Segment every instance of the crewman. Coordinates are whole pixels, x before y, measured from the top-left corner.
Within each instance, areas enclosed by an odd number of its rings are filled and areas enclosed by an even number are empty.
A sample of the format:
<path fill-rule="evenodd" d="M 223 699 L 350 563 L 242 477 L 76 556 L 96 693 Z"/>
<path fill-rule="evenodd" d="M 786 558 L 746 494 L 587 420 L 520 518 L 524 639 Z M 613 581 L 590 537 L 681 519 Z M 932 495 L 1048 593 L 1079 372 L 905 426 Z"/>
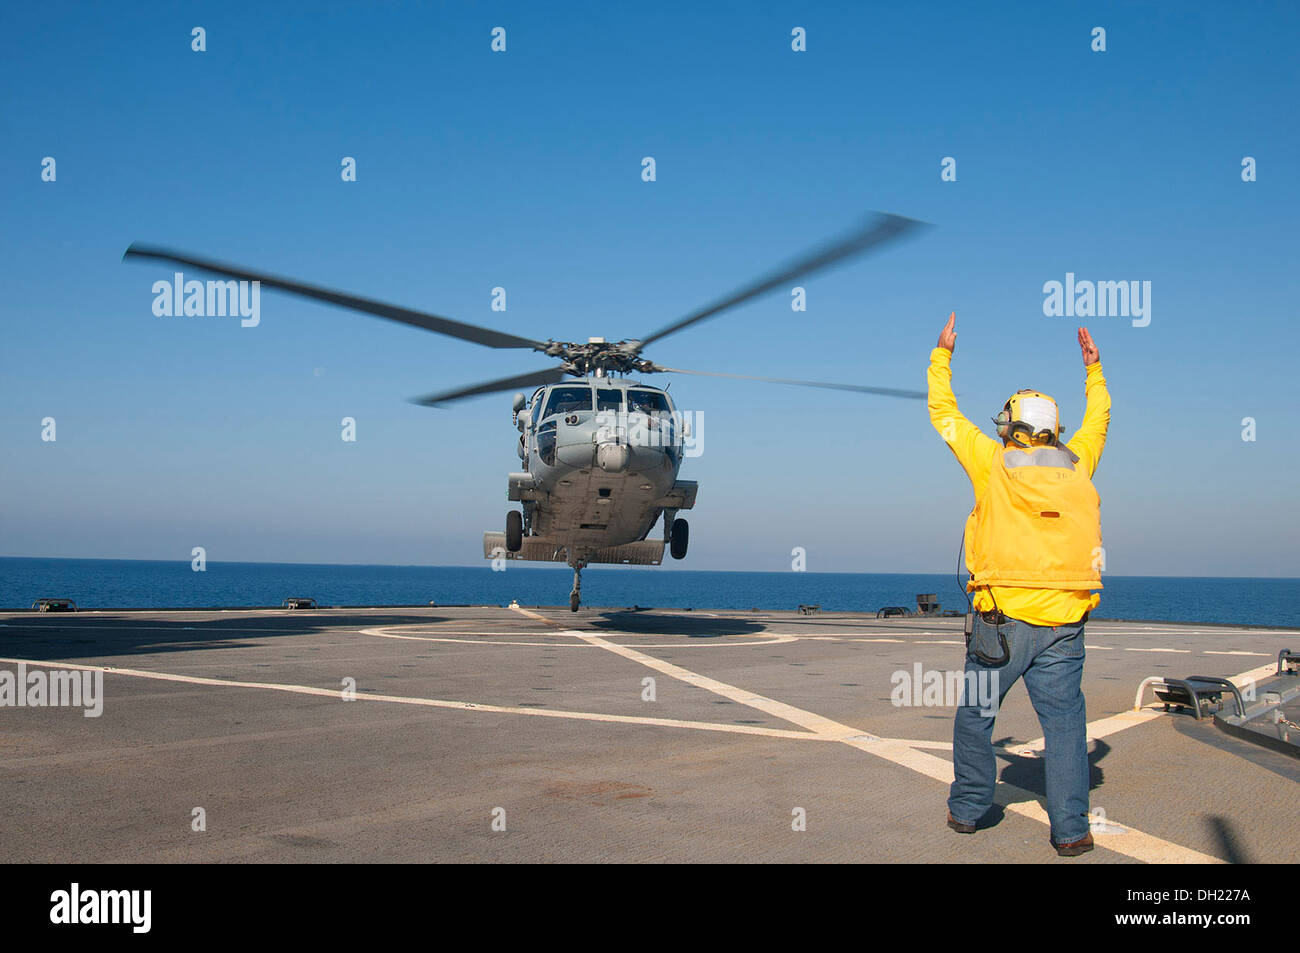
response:
<path fill-rule="evenodd" d="M 967 624 L 966 685 L 994 683 L 999 705 L 1016 680 L 1023 677 L 1045 737 L 1046 800 L 1051 844 L 1061 856 L 1076 856 L 1094 848 L 1089 823 L 1089 765 L 1086 746 L 1086 710 L 1081 684 L 1084 661 L 1084 628 L 1090 611 L 1098 604 L 1104 555 L 1101 544 L 1099 497 L 1092 483 L 1104 446 L 1109 423 L 1110 401 L 1097 348 L 1086 327 L 1077 330 L 1086 375 L 1086 408 L 1083 421 L 1067 444 L 1059 440 L 1062 430 L 1056 401 L 1039 391 L 1021 390 L 1009 398 L 994 421 L 999 439 L 994 441 L 960 413 L 951 386 L 951 362 L 956 337 L 954 312 L 949 318 L 929 359 L 928 406 L 932 423 L 970 478 L 976 504 L 966 523 L 964 540 L 972 613 Z M 971 834 L 994 802 L 995 760 L 991 739 L 996 712 L 982 707 L 976 699 L 963 697 L 956 711 L 953 741 L 954 781 L 949 792 L 947 825 L 959 833 Z"/>

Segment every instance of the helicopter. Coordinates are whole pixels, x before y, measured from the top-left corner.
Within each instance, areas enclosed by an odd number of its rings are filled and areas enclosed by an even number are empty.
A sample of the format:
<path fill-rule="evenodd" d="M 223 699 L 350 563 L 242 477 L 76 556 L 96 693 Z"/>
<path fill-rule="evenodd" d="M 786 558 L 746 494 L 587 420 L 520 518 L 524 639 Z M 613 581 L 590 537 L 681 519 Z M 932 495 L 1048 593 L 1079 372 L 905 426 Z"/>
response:
<path fill-rule="evenodd" d="M 519 433 L 515 448 L 524 469 L 508 475 L 507 499 L 521 505 L 507 511 L 504 532 L 488 531 L 483 538 L 484 558 L 563 562 L 574 570 L 569 608 L 576 613 L 581 603 L 581 571 L 590 564 L 660 565 L 666 547 L 674 559 L 686 558 L 690 525 L 676 514 L 695 507 L 698 482 L 677 479 L 692 436 L 692 423 L 676 406 L 666 390 L 634 380 L 633 376 L 672 373 L 850 391 L 906 399 L 925 399 L 924 391 L 683 369 L 659 365 L 641 355 L 647 346 L 755 298 L 915 232 L 925 223 L 893 214 L 878 213 L 873 220 L 847 236 L 824 245 L 728 295 L 644 337 L 612 342 L 590 336 L 586 342 L 538 341 L 162 247 L 132 243 L 122 258 L 169 262 L 321 301 L 496 349 L 527 349 L 559 361 L 554 366 L 412 399 L 413 403 L 433 407 L 476 396 L 515 390 L 512 402 L 513 422 Z M 662 538 L 650 539 L 651 530 L 662 521 Z M 535 388 L 530 399 L 521 390 Z"/>

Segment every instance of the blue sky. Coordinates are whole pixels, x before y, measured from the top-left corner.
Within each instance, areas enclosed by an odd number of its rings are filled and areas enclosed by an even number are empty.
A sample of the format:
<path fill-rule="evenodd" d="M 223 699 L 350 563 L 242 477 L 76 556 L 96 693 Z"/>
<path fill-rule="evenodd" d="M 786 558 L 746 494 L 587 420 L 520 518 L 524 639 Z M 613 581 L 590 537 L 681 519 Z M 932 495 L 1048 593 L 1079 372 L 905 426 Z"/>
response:
<path fill-rule="evenodd" d="M 229 318 L 156 318 L 150 285 L 172 269 L 120 262 L 130 241 L 166 244 L 535 338 L 641 337 L 882 208 L 936 223 L 925 235 L 808 282 L 804 315 L 779 293 L 654 345 L 647 355 L 670 366 L 922 388 L 928 354 L 950 309 L 959 312 L 955 383 L 964 412 L 981 423 L 1025 385 L 1057 396 L 1067 428 L 1083 414 L 1083 374 L 1072 319 L 1043 316 L 1043 282 L 1078 278 L 1152 282 L 1151 324 L 1091 318 L 1114 400 L 1111 436 L 1098 477 L 1109 571 L 1124 574 L 1300 576 L 1300 450 L 1293 368 L 1298 242 L 1293 4 L 819 5 L 406 4 L 77 6 L 7 8 L 0 24 L 3 346 L 0 350 L 0 555 L 184 558 L 199 544 L 211 559 L 478 565 L 481 533 L 504 522 L 506 474 L 517 466 L 507 393 L 436 411 L 407 404 L 408 397 L 546 365 L 540 355 L 488 349 L 266 291 L 256 329 Z M 800 545 L 812 571 L 949 571 L 972 498 L 964 476 L 929 424 L 923 403 L 696 378 L 673 379 L 676 403 L 705 415 L 705 451 L 681 475 L 701 481 L 686 569 L 784 569 Z M 357 158 L 358 181 L 340 181 L 341 157 Z M 357 442 L 339 440 L 341 417 L 357 419 Z M 641 181 L 641 157 L 656 157 L 658 181 Z M 490 310 L 492 287 L 507 288 L 508 311 Z M 190 51 L 192 27 L 207 29 L 207 52 Z M 957 182 L 940 181 L 942 157 L 957 159 Z M 1258 181 L 1241 181 L 1242 157 L 1256 157 Z M 494 26 L 507 29 L 507 52 L 489 50 Z M 790 50 L 792 27 L 807 29 L 807 52 Z M 57 181 L 41 182 L 42 157 L 57 159 Z M 57 419 L 57 442 L 40 440 L 43 417 Z M 1106 52 L 1090 49 L 1093 27 L 1107 29 Z M 1242 417 L 1256 418 L 1257 440 L 1242 441 Z"/>

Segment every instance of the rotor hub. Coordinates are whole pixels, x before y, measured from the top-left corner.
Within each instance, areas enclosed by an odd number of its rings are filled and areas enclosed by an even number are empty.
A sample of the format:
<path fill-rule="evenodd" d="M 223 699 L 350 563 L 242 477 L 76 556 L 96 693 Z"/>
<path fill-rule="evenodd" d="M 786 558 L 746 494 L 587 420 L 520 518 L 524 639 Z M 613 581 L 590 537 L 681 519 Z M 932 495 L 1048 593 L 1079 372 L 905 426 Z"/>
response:
<path fill-rule="evenodd" d="M 591 338 L 585 343 L 548 341 L 540 350 L 549 356 L 560 358 L 569 372 L 577 376 L 584 376 L 595 373 L 604 374 L 617 373 L 621 374 L 650 373 L 655 370 L 655 364 L 639 356 L 640 341 L 607 342 L 602 338 Z"/>

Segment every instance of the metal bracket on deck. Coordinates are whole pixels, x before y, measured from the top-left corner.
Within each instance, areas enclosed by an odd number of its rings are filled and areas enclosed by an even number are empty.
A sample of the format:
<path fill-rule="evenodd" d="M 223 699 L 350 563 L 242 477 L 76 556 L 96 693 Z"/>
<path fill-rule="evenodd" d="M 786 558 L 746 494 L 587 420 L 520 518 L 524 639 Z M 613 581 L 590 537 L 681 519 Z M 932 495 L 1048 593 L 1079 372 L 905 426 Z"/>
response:
<path fill-rule="evenodd" d="M 36 609 L 41 612 L 78 611 L 77 605 L 74 600 L 66 598 L 56 598 L 42 597 L 33 602 L 31 608 Z"/>
<path fill-rule="evenodd" d="M 1164 710 L 1169 711 L 1171 705 L 1177 708 L 1190 708 L 1197 721 L 1202 720 L 1202 703 L 1218 704 L 1225 690 L 1232 692 L 1238 717 L 1245 717 L 1245 704 L 1239 688 L 1228 679 L 1206 676 L 1192 676 L 1185 679 L 1176 679 L 1160 676 L 1151 676 L 1141 682 L 1135 695 L 1134 712 L 1142 709 L 1142 695 L 1148 685 L 1152 686 L 1155 695 L 1164 705 Z"/>
<path fill-rule="evenodd" d="M 1218 729 L 1241 740 L 1295 757 L 1300 758 L 1300 726 L 1287 718 L 1284 706 L 1300 698 L 1300 655 L 1284 649 L 1278 654 L 1278 672 L 1248 687 L 1251 704 L 1248 709 L 1242 692 L 1234 682 L 1224 678 L 1205 676 L 1192 676 L 1182 679 L 1154 676 L 1143 679 L 1134 698 L 1134 712 L 1141 711 L 1144 691 L 1149 684 L 1167 712 L 1172 706 L 1179 709 L 1190 708 L 1197 721 L 1207 720 L 1211 712 L 1202 706 L 1217 705 L 1218 710 L 1213 712 L 1212 721 Z M 1225 711 L 1220 699 L 1227 691 L 1232 693 L 1236 713 Z"/>

